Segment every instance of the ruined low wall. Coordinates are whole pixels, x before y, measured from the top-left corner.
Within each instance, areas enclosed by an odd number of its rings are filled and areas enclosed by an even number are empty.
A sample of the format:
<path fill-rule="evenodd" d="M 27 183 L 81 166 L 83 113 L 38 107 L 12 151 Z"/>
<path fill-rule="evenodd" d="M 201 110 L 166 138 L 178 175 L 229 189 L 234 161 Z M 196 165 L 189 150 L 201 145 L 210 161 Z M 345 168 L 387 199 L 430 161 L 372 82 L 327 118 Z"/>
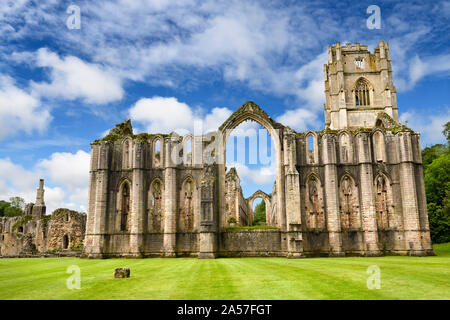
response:
<path fill-rule="evenodd" d="M 286 256 L 286 239 L 283 232 L 276 230 L 256 229 L 258 230 L 245 230 L 222 232 L 219 235 L 219 255 L 225 257 L 256 256 Z"/>
<path fill-rule="evenodd" d="M 4 217 L 0 218 L 0 257 L 19 257 L 42 256 L 77 256 L 81 255 L 85 233 L 86 219 L 86 215 L 72 210 L 60 208 L 56 210 L 50 215 L 45 215 L 38 218 L 27 215 L 16 217 Z"/>

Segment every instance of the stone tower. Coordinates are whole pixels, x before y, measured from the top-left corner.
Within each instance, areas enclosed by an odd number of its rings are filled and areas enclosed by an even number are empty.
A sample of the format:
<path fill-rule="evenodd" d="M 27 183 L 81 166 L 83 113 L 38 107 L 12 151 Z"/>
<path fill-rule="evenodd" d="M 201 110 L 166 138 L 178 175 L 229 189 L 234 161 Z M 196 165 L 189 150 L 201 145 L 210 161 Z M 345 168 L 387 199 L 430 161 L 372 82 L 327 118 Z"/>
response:
<path fill-rule="evenodd" d="M 381 40 L 379 46 L 375 49 L 373 54 L 368 50 L 368 46 L 357 43 L 341 46 L 338 41 L 335 46 L 328 46 L 328 64 L 324 65 L 325 91 L 326 100 L 325 107 L 325 116 L 326 126 L 333 130 L 364 128 L 373 128 L 376 124 L 376 119 L 379 112 L 386 112 L 393 120 L 398 121 L 398 113 L 396 97 L 396 90 L 393 84 L 391 63 L 389 55 L 389 45 Z"/>
<path fill-rule="evenodd" d="M 35 203 L 32 207 L 32 216 L 34 220 L 37 220 L 41 218 L 46 212 L 46 208 L 44 200 L 44 179 L 40 179 L 38 190 L 37 188 L 36 201 Z"/>

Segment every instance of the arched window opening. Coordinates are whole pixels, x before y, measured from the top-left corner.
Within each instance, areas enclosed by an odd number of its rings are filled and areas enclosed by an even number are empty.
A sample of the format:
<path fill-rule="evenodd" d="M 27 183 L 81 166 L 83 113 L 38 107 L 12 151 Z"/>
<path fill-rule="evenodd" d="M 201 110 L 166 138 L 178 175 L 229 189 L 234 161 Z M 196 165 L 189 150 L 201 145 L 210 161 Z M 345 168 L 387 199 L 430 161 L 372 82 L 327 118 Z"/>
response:
<path fill-rule="evenodd" d="M 187 178 L 183 184 L 181 193 L 180 212 L 180 222 L 179 226 L 181 231 L 192 231 L 193 227 L 194 218 L 193 211 L 193 206 L 194 184 L 191 178 Z"/>
<path fill-rule="evenodd" d="M 370 105 L 370 101 L 369 86 L 367 81 L 363 79 L 359 79 L 355 87 L 355 105 L 358 106 L 368 106 Z"/>
<path fill-rule="evenodd" d="M 389 219 L 388 215 L 389 211 L 389 196 L 387 180 L 381 175 L 379 175 L 376 180 L 376 207 L 377 213 L 378 229 L 384 229 L 389 227 Z"/>
<path fill-rule="evenodd" d="M 373 137 L 374 151 L 375 155 L 375 159 L 377 162 L 381 162 L 385 161 L 384 156 L 385 143 L 384 142 L 384 135 L 379 131 L 378 131 L 374 133 Z"/>
<path fill-rule="evenodd" d="M 186 145 L 186 162 L 187 164 L 191 164 L 192 158 L 192 139 L 190 138 L 188 138 L 185 145 Z"/>
<path fill-rule="evenodd" d="M 151 185 L 149 197 L 150 199 L 149 207 L 150 211 L 150 219 L 149 224 L 154 231 L 161 231 L 162 211 L 162 186 L 161 182 L 157 178 Z"/>
<path fill-rule="evenodd" d="M 253 204 L 253 225 L 266 225 L 266 203 L 264 199 L 258 197 L 254 199 Z"/>
<path fill-rule="evenodd" d="M 120 230 L 123 231 L 127 231 L 128 229 L 128 219 L 130 211 L 130 192 L 128 183 L 124 183 L 122 188 L 122 192 L 121 197 L 122 197 L 121 206 L 122 204 L 121 211 L 121 226 Z"/>
<path fill-rule="evenodd" d="M 341 180 L 340 185 L 340 199 L 341 221 L 341 226 L 346 229 L 355 228 L 360 228 L 359 203 L 359 197 L 358 190 L 352 177 L 346 174 Z"/>
<path fill-rule="evenodd" d="M 156 139 L 154 143 L 154 151 L 153 149 L 154 155 L 154 163 L 157 167 L 158 166 L 161 164 L 161 143 L 160 139 Z"/>
<path fill-rule="evenodd" d="M 128 140 L 124 142 L 123 149 L 123 168 L 125 168 L 126 169 L 131 167 L 130 162 L 130 144 Z"/>
<path fill-rule="evenodd" d="M 382 120 L 380 119 L 379 118 L 376 122 L 376 126 L 375 124 L 376 127 L 384 128 L 384 124 Z"/>
<path fill-rule="evenodd" d="M 314 142 L 315 138 L 313 134 L 309 134 L 307 137 L 306 144 L 306 151 L 307 163 L 312 164 L 316 162 L 315 147 Z"/>
<path fill-rule="evenodd" d="M 64 234 L 62 241 L 62 245 L 63 249 L 68 249 L 69 245 L 69 238 L 67 234 L 65 236 Z"/>
<path fill-rule="evenodd" d="M 306 197 L 307 201 L 306 205 L 307 219 L 307 227 L 310 229 L 320 229 L 324 228 L 324 221 L 323 199 L 321 183 L 317 177 L 312 174 L 308 179 L 306 185 Z"/>

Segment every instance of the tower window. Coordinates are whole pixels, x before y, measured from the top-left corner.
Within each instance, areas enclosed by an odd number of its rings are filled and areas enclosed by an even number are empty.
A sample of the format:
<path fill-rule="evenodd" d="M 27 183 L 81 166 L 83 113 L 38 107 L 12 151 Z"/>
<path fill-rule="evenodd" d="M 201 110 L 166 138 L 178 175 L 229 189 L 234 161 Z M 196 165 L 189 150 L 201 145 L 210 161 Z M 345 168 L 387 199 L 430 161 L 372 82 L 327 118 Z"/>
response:
<path fill-rule="evenodd" d="M 370 105 L 369 88 L 367 81 L 363 79 L 359 79 L 356 85 L 355 90 L 355 105 L 358 106 L 366 106 Z"/>

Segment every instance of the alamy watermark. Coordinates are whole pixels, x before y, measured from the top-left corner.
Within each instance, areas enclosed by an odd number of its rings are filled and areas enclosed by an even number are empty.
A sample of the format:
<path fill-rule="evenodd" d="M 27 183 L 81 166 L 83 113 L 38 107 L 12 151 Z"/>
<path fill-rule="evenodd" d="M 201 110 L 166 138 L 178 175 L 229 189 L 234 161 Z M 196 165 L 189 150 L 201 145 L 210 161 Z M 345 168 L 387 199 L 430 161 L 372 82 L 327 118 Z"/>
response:
<path fill-rule="evenodd" d="M 375 5 L 371 5 L 367 8 L 366 13 L 368 14 L 372 14 L 367 18 L 366 22 L 366 25 L 368 29 L 381 29 L 381 10 L 379 6 Z"/>
<path fill-rule="evenodd" d="M 71 30 L 76 29 L 81 29 L 81 11 L 79 6 L 75 5 L 71 5 L 67 8 L 66 13 L 70 15 L 66 20 L 66 24 L 67 28 Z"/>
<path fill-rule="evenodd" d="M 66 287 L 70 290 L 77 289 L 81 289 L 81 271 L 78 265 L 72 265 L 67 268 L 66 273 L 71 274 L 67 279 L 66 282 Z"/>
<path fill-rule="evenodd" d="M 372 265 L 367 268 L 366 273 L 370 275 L 367 279 L 366 284 L 368 289 L 370 290 L 377 289 L 381 289 L 381 273 L 380 268 L 376 265 Z"/>

